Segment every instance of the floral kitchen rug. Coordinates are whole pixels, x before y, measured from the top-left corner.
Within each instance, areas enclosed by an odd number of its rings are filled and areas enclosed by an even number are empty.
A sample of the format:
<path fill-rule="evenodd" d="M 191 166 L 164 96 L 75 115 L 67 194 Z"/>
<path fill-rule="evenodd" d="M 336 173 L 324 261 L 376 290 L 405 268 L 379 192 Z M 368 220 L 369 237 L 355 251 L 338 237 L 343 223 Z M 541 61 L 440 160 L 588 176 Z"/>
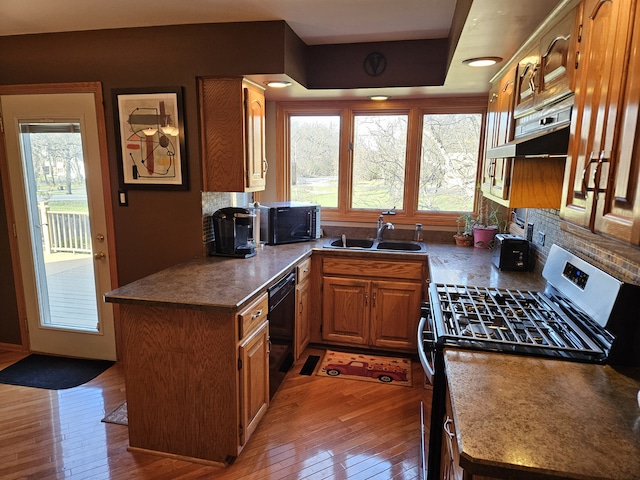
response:
<path fill-rule="evenodd" d="M 388 357 L 358 353 L 339 352 L 327 349 L 317 375 L 339 378 L 343 378 L 412 387 L 412 375 L 411 360 L 406 358 Z"/>

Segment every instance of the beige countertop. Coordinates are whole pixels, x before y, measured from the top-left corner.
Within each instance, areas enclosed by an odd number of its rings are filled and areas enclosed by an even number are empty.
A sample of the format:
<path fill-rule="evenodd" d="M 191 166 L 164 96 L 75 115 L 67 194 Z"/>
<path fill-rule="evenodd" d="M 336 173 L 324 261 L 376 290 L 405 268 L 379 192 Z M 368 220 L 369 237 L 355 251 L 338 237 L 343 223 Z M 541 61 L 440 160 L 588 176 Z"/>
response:
<path fill-rule="evenodd" d="M 446 368 L 461 459 L 459 464 L 471 473 L 504 478 L 539 478 L 543 474 L 553 478 L 590 479 L 640 479 L 640 409 L 637 398 L 640 382 L 639 371 L 624 374 L 611 367 L 523 356 L 449 349 L 445 353 Z"/>

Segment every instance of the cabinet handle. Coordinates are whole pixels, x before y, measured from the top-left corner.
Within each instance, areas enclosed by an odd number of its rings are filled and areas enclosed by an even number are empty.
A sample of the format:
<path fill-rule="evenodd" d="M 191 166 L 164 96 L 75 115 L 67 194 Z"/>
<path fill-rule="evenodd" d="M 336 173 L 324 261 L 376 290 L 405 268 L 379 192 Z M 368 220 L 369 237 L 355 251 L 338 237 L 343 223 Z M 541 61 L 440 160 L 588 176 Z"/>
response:
<path fill-rule="evenodd" d="M 256 313 L 252 315 L 252 319 L 255 319 L 261 316 L 263 312 L 263 310 L 261 309 L 256 312 Z"/>
<path fill-rule="evenodd" d="M 269 165 L 267 159 L 265 159 L 267 158 L 263 159 L 264 171 L 265 175 L 267 173 Z"/>
<path fill-rule="evenodd" d="M 364 298 L 365 302 L 365 306 L 368 306 L 368 293 L 369 292 L 365 293 Z"/>
<path fill-rule="evenodd" d="M 580 191 L 575 191 L 574 193 L 582 196 L 586 196 L 588 192 L 594 190 L 590 188 L 589 189 L 587 180 L 588 176 L 588 172 L 592 164 L 597 162 L 597 158 L 593 151 L 590 156 L 589 161 L 585 166 L 582 173 L 582 182 L 581 180 L 582 190 Z"/>
<path fill-rule="evenodd" d="M 374 307 L 376 306 L 377 292 L 374 292 L 372 295 L 372 306 Z"/>

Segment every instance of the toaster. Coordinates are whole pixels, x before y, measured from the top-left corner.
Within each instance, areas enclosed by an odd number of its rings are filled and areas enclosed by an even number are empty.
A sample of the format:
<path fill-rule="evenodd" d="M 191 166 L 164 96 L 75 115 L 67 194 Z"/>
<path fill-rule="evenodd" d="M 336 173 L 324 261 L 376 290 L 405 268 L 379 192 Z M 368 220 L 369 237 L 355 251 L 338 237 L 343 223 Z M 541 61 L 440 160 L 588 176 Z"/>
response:
<path fill-rule="evenodd" d="M 511 234 L 496 234 L 493 247 L 493 264 L 501 270 L 524 271 L 529 269 L 529 262 L 530 244 L 524 237 Z"/>

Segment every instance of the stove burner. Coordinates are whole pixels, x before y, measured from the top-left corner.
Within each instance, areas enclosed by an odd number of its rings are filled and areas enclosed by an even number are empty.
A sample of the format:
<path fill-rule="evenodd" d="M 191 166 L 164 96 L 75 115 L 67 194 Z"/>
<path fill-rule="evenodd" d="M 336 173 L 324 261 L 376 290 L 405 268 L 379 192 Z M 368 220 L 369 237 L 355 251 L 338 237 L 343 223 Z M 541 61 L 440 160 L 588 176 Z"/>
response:
<path fill-rule="evenodd" d="M 539 293 L 504 289 L 495 289 L 436 284 L 437 300 L 433 303 L 439 307 L 445 338 L 449 341 L 471 342 L 477 348 L 484 345 L 493 350 L 512 349 L 520 345 L 524 347 L 586 352 L 601 351 L 598 347 L 588 341 L 580 330 L 560 312 L 553 309 Z"/>

